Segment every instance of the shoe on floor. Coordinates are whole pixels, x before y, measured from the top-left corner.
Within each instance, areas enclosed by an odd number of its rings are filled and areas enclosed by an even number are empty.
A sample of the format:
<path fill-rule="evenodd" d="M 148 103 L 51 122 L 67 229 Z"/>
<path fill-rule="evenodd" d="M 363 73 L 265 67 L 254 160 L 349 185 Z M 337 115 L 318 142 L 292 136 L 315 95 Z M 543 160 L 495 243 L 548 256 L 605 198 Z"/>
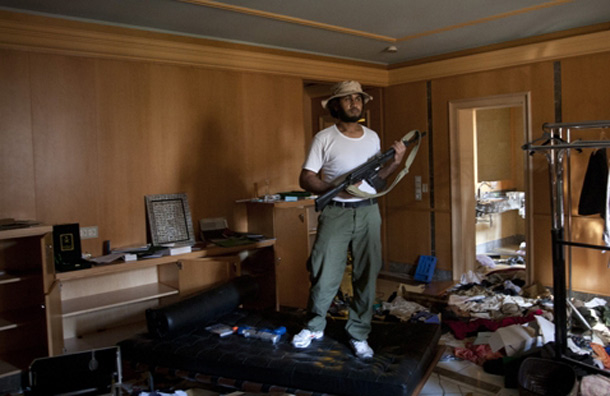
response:
<path fill-rule="evenodd" d="M 297 334 L 293 336 L 292 342 L 293 346 L 297 348 L 305 348 L 309 346 L 313 340 L 318 340 L 324 337 L 323 331 L 311 331 L 307 329 L 303 329 Z"/>
<path fill-rule="evenodd" d="M 354 339 L 350 339 L 350 344 L 356 356 L 361 359 L 369 359 L 374 356 L 374 352 L 366 340 L 360 341 Z"/>

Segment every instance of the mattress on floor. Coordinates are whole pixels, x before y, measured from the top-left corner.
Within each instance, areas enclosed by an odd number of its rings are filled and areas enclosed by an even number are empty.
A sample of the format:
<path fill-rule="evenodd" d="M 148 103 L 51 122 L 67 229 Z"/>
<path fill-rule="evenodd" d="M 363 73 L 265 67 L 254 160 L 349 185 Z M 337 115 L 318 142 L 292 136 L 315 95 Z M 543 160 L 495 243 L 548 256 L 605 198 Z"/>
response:
<path fill-rule="evenodd" d="M 363 361 L 355 357 L 349 347 L 343 319 L 329 319 L 324 338 L 314 342 L 307 349 L 296 349 L 290 344 L 291 337 L 301 329 L 302 318 L 292 313 L 255 311 L 236 309 L 229 313 L 180 333 L 159 338 L 148 333 L 135 336 L 119 343 L 123 359 L 132 364 L 143 364 L 149 367 L 185 371 L 193 378 L 199 375 L 212 376 L 272 386 L 308 391 L 313 393 L 356 396 L 361 395 L 411 395 L 433 363 L 441 330 L 439 324 L 427 324 L 420 322 L 375 322 L 368 342 L 375 351 L 374 359 Z M 237 334 L 221 337 L 204 329 L 212 323 L 273 329 L 282 326 L 286 327 L 287 333 L 275 344 L 269 341 L 244 337 Z"/>

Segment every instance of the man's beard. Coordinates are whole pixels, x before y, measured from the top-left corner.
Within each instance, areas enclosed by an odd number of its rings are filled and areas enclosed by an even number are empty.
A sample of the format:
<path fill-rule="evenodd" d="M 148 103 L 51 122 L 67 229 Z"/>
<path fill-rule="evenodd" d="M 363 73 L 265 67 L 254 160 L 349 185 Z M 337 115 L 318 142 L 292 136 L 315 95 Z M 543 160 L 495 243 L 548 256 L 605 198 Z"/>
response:
<path fill-rule="evenodd" d="M 356 115 L 350 116 L 352 115 L 347 114 L 345 110 L 341 107 L 339 107 L 338 110 L 338 118 L 343 122 L 352 123 L 357 122 L 361 119 L 362 115 L 362 111 L 361 111 Z"/>

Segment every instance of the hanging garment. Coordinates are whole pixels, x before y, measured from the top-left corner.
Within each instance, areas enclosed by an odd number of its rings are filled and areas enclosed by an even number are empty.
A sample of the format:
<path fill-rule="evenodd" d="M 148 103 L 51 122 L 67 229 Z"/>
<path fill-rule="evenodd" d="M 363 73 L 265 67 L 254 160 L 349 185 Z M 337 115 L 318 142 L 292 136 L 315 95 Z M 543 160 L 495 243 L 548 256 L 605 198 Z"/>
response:
<path fill-rule="evenodd" d="M 578 214 L 583 215 L 589 215 L 598 214 L 605 219 L 607 200 L 606 198 L 607 194 L 608 168 L 606 148 L 597 150 L 591 154 L 583 183 L 578 209 Z"/>

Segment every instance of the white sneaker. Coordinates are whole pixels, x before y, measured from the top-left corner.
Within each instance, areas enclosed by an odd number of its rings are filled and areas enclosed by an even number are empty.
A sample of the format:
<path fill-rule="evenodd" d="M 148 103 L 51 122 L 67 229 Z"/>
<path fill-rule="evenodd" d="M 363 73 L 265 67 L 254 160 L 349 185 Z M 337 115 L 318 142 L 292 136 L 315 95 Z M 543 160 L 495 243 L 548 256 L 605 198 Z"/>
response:
<path fill-rule="evenodd" d="M 323 331 L 315 331 L 313 332 L 307 329 L 303 329 L 297 334 L 293 336 L 292 342 L 293 346 L 297 348 L 305 348 L 309 346 L 313 340 L 318 340 L 322 338 L 324 334 Z"/>
<path fill-rule="evenodd" d="M 368 359 L 373 358 L 374 352 L 366 340 L 360 341 L 354 339 L 350 339 L 350 344 L 356 356 L 361 359 Z"/>

